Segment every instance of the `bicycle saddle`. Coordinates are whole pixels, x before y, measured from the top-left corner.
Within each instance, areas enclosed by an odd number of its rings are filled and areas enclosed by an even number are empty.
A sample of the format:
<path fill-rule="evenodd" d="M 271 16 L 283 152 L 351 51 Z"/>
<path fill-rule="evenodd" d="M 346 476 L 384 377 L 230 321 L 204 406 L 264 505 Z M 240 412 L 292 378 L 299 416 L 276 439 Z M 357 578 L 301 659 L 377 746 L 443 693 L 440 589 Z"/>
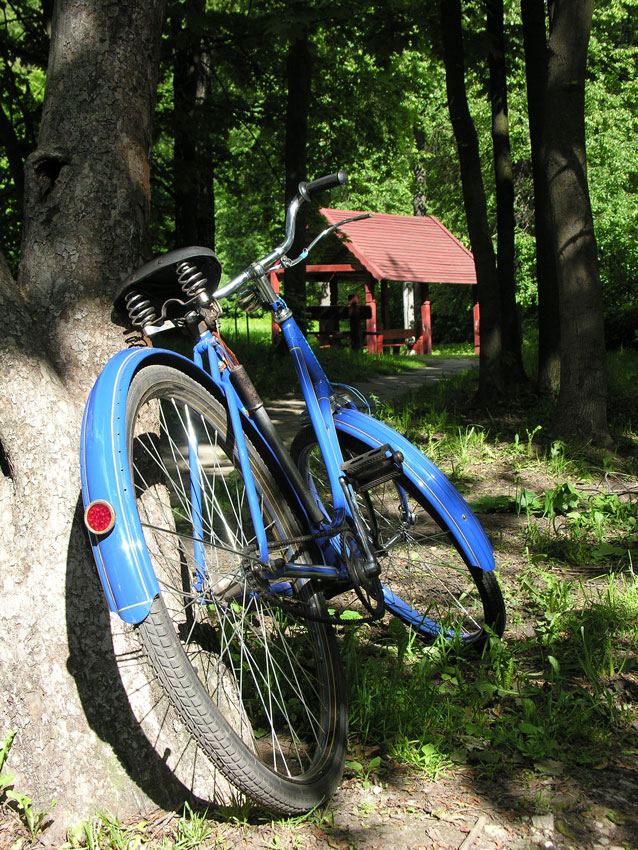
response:
<path fill-rule="evenodd" d="M 205 306 L 210 303 L 221 278 L 221 265 L 213 250 L 203 247 L 192 246 L 164 253 L 143 265 L 128 277 L 118 291 L 113 302 L 112 320 L 117 324 L 126 325 L 130 322 L 139 327 L 162 325 L 165 321 L 183 317 L 194 305 Z"/>

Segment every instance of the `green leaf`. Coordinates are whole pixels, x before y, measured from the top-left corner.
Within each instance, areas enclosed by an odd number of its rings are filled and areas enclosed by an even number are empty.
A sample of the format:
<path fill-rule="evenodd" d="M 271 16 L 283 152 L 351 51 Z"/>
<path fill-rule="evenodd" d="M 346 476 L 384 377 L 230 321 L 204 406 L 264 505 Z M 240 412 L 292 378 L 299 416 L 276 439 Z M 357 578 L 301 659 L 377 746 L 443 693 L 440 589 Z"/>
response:
<path fill-rule="evenodd" d="M 523 510 L 532 512 L 543 510 L 543 506 L 539 497 L 534 493 L 523 487 L 517 495 L 516 498 L 516 505 L 519 513 Z"/>
<path fill-rule="evenodd" d="M 551 497 L 553 508 L 555 512 L 565 513 L 567 510 L 574 509 L 578 506 L 580 499 L 578 492 L 569 482 L 565 482 L 559 485 L 546 495 Z"/>
<path fill-rule="evenodd" d="M 355 621 L 363 619 L 362 615 L 355 611 L 350 610 L 346 610 L 341 613 L 339 619 L 346 621 Z"/>
<path fill-rule="evenodd" d="M 13 784 L 14 776 L 10 774 L 2 774 L 0 777 L 0 789 L 4 789 Z"/>
<path fill-rule="evenodd" d="M 0 746 L 0 768 L 1 770 L 12 744 L 14 738 L 17 730 L 11 730 L 7 735 L 2 742 Z"/>

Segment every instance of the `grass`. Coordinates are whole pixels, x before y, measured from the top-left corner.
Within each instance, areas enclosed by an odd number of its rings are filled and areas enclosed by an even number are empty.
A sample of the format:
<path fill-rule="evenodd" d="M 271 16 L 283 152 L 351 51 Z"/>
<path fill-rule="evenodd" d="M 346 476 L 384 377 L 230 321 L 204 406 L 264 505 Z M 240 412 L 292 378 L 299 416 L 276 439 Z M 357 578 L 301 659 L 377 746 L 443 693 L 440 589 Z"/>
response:
<path fill-rule="evenodd" d="M 552 435 L 553 401 L 526 393 L 510 397 L 488 409 L 479 409 L 474 402 L 479 370 L 467 372 L 448 380 L 426 385 L 406 397 L 384 404 L 378 414 L 414 441 L 426 447 L 429 457 L 453 473 L 448 464 L 450 458 L 460 459 L 462 468 L 471 460 L 487 460 L 500 447 L 505 447 L 508 458 L 518 461 L 518 465 L 536 463 L 549 464 L 551 471 L 575 475 L 590 474 L 592 470 L 636 472 L 623 458 L 638 452 L 638 430 L 633 418 L 638 407 L 638 351 L 620 351 L 608 353 L 609 406 L 608 411 L 610 428 L 618 450 L 618 462 L 606 452 L 598 452 L 589 446 L 567 445 Z"/>
<path fill-rule="evenodd" d="M 633 569 L 638 560 L 638 492 L 634 457 L 621 453 L 612 457 L 550 437 L 550 412 L 545 403 L 510 405 L 507 410 L 480 413 L 472 406 L 476 372 L 424 387 L 406 399 L 382 405 L 381 416 L 404 432 L 447 472 L 485 520 L 494 540 L 511 625 L 503 641 L 492 637 L 480 659 L 459 657 L 447 646 L 419 647 L 410 635 L 398 642 L 399 626 L 391 626 L 383 637 L 367 635 L 363 626 L 345 638 L 344 653 L 350 690 L 352 747 L 364 751 L 373 744 L 381 746 L 382 766 L 398 760 L 433 778 L 457 764 L 469 764 L 484 774 L 506 771 L 512 776 L 541 769 L 549 759 L 572 773 L 610 763 L 632 748 L 638 725 L 638 579 Z M 610 356 L 611 419 L 619 442 L 634 434 L 629 412 L 638 410 L 637 359 L 633 351 Z"/>
<path fill-rule="evenodd" d="M 383 647 L 361 651 L 366 641 L 362 626 L 347 642 L 345 657 L 349 683 L 352 746 L 363 751 L 373 743 L 381 746 L 386 766 L 398 760 L 433 778 L 457 764 L 471 763 L 482 771 L 531 768 L 547 759 L 556 759 L 572 770 L 593 766 L 631 746 L 638 723 L 637 706 L 613 685 L 623 677 L 636 678 L 638 642 L 638 581 L 632 573 L 609 579 L 600 587 L 589 587 L 583 583 L 561 584 L 552 574 L 533 572 L 520 584 L 534 627 L 534 636 L 490 640 L 481 659 L 459 657 L 443 646 L 415 650 L 399 663 L 391 640 Z"/>

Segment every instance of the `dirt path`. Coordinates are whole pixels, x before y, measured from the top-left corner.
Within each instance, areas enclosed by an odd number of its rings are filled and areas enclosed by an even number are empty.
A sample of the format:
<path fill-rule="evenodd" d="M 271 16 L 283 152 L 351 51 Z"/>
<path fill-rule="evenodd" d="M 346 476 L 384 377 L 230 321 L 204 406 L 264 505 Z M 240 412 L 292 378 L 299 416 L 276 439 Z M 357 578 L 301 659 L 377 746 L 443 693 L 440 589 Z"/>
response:
<path fill-rule="evenodd" d="M 601 771 L 590 788 L 585 785 L 581 778 L 563 776 L 560 764 L 556 763 L 539 779 L 513 784 L 507 774 L 490 784 L 478 780 L 473 769 L 467 766 L 435 782 L 423 780 L 396 767 L 387 773 L 380 784 L 365 788 L 360 780 L 345 780 L 324 813 L 312 815 L 302 823 L 274 823 L 254 826 L 220 825 L 215 831 L 221 847 L 232 848 L 291 850 L 420 850 L 488 850 L 619 850 L 638 847 L 638 824 L 635 815 L 618 816 L 619 807 L 635 813 L 636 776 L 628 771 L 625 777 Z"/>

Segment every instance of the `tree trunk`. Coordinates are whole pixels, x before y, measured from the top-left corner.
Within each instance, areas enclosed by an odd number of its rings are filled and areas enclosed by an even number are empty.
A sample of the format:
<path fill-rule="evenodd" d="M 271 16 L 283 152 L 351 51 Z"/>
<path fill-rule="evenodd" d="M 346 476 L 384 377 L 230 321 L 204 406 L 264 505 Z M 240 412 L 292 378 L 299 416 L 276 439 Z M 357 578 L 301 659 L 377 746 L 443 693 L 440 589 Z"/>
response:
<path fill-rule="evenodd" d="M 211 136 L 212 128 L 207 126 L 206 111 L 210 90 L 210 57 L 204 46 L 201 24 L 205 13 L 205 0 L 191 0 L 183 6 L 177 7 L 184 16 L 173 20 L 175 37 L 174 82 L 174 184 L 175 206 L 175 248 L 190 245 L 214 247 L 214 187 Z"/>
<path fill-rule="evenodd" d="M 515 233 L 513 168 L 510 148 L 504 30 L 503 25 L 503 0 L 488 0 L 486 5 L 487 17 L 487 31 L 490 42 L 489 61 L 489 82 L 492 122 L 492 134 L 497 210 L 497 273 L 500 296 L 502 336 L 502 373 L 504 381 L 509 384 L 520 384 L 526 381 L 521 352 L 522 340 L 519 313 L 516 301 L 515 270 Z"/>
<path fill-rule="evenodd" d="M 521 4 L 525 57 L 527 92 L 533 179 L 536 259 L 538 292 L 538 389 L 543 394 L 553 394 L 558 391 L 560 380 L 560 329 L 557 280 L 548 203 L 548 195 L 542 146 L 547 68 L 546 13 L 544 0 L 522 0 Z"/>
<path fill-rule="evenodd" d="M 427 174 L 425 164 L 425 156 L 420 156 L 423 154 L 425 146 L 425 134 L 420 128 L 414 127 L 415 146 L 419 156 L 413 169 L 415 181 L 415 189 L 413 197 L 413 211 L 415 216 L 427 216 Z"/>
<path fill-rule="evenodd" d="M 544 134 L 544 156 L 558 280 L 561 335 L 561 361 L 558 424 L 564 433 L 573 434 L 605 444 L 610 441 L 606 413 L 606 361 L 604 341 L 602 291 L 587 179 L 584 114 L 584 88 L 587 51 L 594 0 L 555 0 L 552 7 Z"/>
<path fill-rule="evenodd" d="M 109 323 L 110 298 L 122 277 L 142 261 L 149 214 L 149 151 L 164 0 L 129 5 L 112 0 L 59 0 L 54 16 L 45 103 L 38 148 L 27 162 L 25 226 L 18 290 L 12 281 L 5 263 L 0 264 L 0 351 L 3 381 L 0 387 L 0 500 L 3 509 L 0 542 L 0 618 L 4 626 L 0 663 L 0 738 L 10 729 L 18 729 L 6 769 L 15 776 L 15 787 L 42 808 L 56 798 L 54 836 L 58 839 L 69 822 L 98 808 L 126 813 L 150 804 L 175 805 L 188 794 L 170 767 L 171 751 L 155 753 L 126 695 L 112 645 L 109 617 L 81 520 L 78 461 L 80 419 L 86 394 L 110 353 L 122 346 L 121 333 Z"/>
<path fill-rule="evenodd" d="M 460 0 L 441 0 L 442 25 L 448 106 L 459 155 L 464 202 L 469 235 L 476 269 L 478 297 L 481 317 L 481 332 L 479 394 L 485 400 L 504 389 L 501 368 L 502 339 L 501 330 L 501 308 L 494 251 L 488 221 L 485 194 L 481 171 L 478 139 L 467 101 L 464 76 L 464 59 Z"/>
<path fill-rule="evenodd" d="M 308 116 L 311 92 L 312 65 L 308 35 L 304 34 L 292 42 L 287 59 L 287 75 L 288 91 L 286 111 L 285 144 L 286 205 L 297 192 L 298 183 L 307 178 L 307 150 Z M 284 278 L 284 296 L 301 327 L 305 329 L 306 289 L 305 272 L 307 263 L 303 262 L 298 265 L 285 271 Z M 297 217 L 296 238 L 289 253 L 293 257 L 297 256 L 306 245 L 306 207 L 302 206 Z"/>

